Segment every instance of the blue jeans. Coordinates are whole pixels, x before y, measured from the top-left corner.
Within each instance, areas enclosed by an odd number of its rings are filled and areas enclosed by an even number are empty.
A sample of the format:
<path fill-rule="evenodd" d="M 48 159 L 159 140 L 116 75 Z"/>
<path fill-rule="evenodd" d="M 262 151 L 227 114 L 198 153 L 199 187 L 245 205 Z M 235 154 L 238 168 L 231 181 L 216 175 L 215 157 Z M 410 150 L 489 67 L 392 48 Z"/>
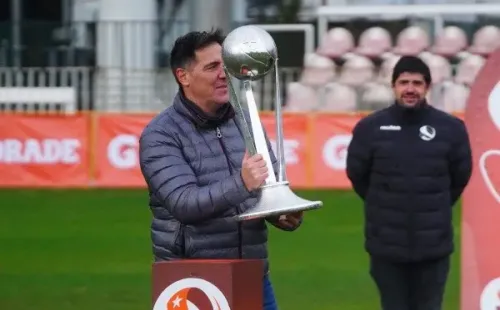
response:
<path fill-rule="evenodd" d="M 263 306 L 263 310 L 278 310 L 273 288 L 269 278 L 269 275 L 265 274 L 263 281 L 263 300 L 264 304 Z"/>

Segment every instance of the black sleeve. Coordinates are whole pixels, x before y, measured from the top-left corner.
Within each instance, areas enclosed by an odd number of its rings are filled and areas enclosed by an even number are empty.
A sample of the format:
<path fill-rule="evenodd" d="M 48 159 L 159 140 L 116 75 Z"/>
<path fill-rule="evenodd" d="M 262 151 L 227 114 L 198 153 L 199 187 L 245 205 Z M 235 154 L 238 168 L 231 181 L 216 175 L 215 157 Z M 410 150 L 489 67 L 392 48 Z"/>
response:
<path fill-rule="evenodd" d="M 469 137 L 464 122 L 460 120 L 460 125 L 457 131 L 457 138 L 454 143 L 451 150 L 450 155 L 449 167 L 451 176 L 451 200 L 453 206 L 462 194 L 471 177 L 472 171 L 472 155 Z"/>
<path fill-rule="evenodd" d="M 369 185 L 369 179 L 370 175 L 369 173 L 371 166 L 371 150 L 369 132 L 370 134 L 370 129 L 362 119 L 356 125 L 353 130 L 353 135 L 347 151 L 346 173 L 356 193 L 364 200 L 366 196 Z"/>

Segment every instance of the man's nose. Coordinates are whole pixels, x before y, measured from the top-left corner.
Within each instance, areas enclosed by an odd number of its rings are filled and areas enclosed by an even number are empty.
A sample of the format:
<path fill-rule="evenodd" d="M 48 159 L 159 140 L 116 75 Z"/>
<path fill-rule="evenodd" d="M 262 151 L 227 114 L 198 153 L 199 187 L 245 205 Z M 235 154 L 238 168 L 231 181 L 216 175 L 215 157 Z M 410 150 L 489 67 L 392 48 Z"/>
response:
<path fill-rule="evenodd" d="M 224 68 L 221 66 L 219 73 L 219 77 L 220 79 L 224 79 L 226 78 L 226 74 Z"/>

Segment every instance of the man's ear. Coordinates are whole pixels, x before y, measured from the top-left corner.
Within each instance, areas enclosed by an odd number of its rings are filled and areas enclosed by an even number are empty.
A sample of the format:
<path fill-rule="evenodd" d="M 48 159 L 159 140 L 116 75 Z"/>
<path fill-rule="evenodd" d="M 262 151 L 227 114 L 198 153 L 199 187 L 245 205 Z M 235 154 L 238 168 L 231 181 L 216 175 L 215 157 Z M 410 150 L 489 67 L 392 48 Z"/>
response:
<path fill-rule="evenodd" d="M 183 68 L 178 68 L 175 70 L 175 74 L 179 83 L 183 86 L 187 87 L 190 83 L 189 82 L 189 74 L 187 70 Z"/>

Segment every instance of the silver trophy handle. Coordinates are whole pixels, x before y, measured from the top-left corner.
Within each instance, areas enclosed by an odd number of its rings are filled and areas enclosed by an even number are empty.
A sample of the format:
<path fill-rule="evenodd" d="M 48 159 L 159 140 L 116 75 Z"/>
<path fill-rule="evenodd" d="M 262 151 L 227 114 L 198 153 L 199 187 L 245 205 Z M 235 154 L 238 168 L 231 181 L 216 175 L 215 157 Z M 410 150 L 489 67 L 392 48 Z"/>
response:
<path fill-rule="evenodd" d="M 278 66 L 278 58 L 276 58 L 274 67 L 275 75 L 275 101 L 276 137 L 276 156 L 278 163 L 278 182 L 287 182 L 286 168 L 286 164 L 284 150 L 284 143 L 283 122 L 282 107 L 281 94 L 279 73 Z"/>
<path fill-rule="evenodd" d="M 249 125 L 244 114 L 244 109 L 241 104 L 235 91 L 232 83 L 231 82 L 231 77 L 226 67 L 223 68 L 225 72 L 230 95 L 230 103 L 233 107 L 235 111 L 235 119 L 241 129 L 245 145 L 248 152 L 250 156 L 255 155 L 257 152 L 255 141 L 253 140 L 253 136 Z"/>

